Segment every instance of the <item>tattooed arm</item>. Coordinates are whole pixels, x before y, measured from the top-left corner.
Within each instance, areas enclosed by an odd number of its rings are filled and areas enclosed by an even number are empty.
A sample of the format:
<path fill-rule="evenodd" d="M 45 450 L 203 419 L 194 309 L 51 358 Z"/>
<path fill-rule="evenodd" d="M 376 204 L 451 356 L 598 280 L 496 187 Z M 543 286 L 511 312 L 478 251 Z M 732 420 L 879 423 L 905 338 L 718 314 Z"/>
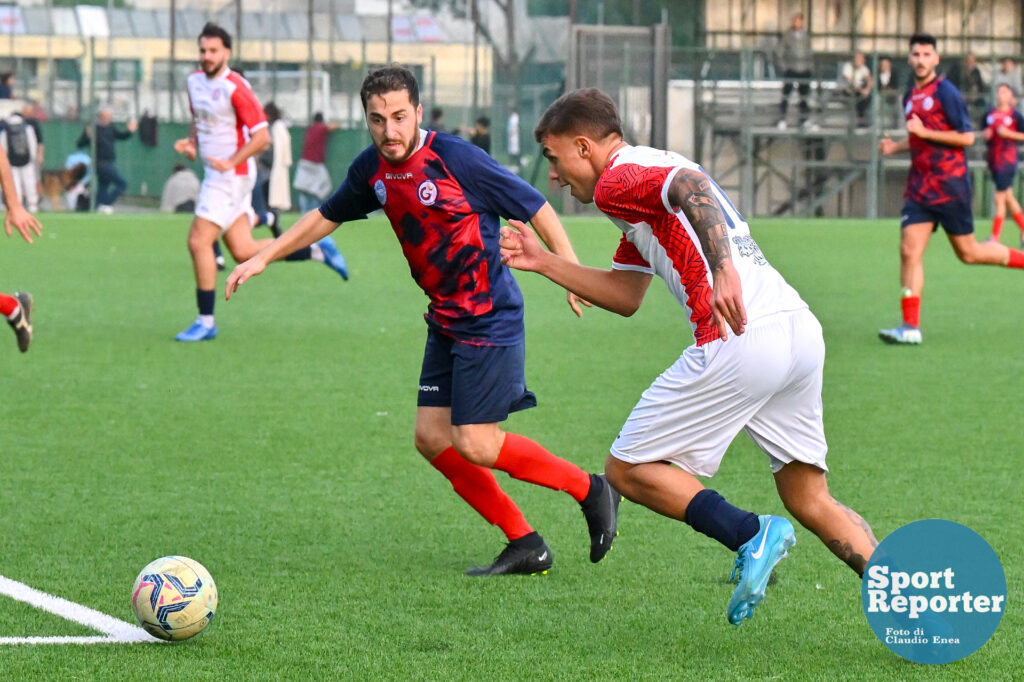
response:
<path fill-rule="evenodd" d="M 728 339 L 728 328 L 738 335 L 744 332 L 747 321 L 740 279 L 732 261 L 732 255 L 725 217 L 713 193 L 709 177 L 700 171 L 683 168 L 677 171 L 669 187 L 668 198 L 672 206 L 679 207 L 687 218 L 698 238 L 700 246 L 713 277 L 712 313 L 714 322 L 723 340 Z"/>

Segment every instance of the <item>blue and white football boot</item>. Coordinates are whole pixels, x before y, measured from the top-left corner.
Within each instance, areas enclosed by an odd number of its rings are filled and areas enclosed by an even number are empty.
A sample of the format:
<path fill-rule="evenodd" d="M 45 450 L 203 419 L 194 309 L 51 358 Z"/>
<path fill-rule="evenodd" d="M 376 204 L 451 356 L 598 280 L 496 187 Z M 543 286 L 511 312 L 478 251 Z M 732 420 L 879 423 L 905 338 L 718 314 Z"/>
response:
<path fill-rule="evenodd" d="M 346 260 L 337 247 L 333 239 L 329 236 L 327 236 L 317 242 L 324 256 L 326 265 L 338 273 L 346 282 L 349 278 Z"/>
<path fill-rule="evenodd" d="M 217 335 L 217 329 L 216 325 L 208 327 L 203 324 L 198 318 L 188 329 L 176 335 L 175 340 L 185 342 L 195 342 L 215 339 Z"/>
<path fill-rule="evenodd" d="M 786 518 L 770 515 L 759 515 L 760 530 L 753 537 L 739 548 L 730 580 L 739 580 L 729 603 L 727 615 L 730 623 L 738 626 L 745 619 L 753 617 L 753 608 L 762 601 L 765 595 L 765 590 L 773 569 L 779 561 L 787 556 L 789 550 L 796 542 L 792 524 Z"/>

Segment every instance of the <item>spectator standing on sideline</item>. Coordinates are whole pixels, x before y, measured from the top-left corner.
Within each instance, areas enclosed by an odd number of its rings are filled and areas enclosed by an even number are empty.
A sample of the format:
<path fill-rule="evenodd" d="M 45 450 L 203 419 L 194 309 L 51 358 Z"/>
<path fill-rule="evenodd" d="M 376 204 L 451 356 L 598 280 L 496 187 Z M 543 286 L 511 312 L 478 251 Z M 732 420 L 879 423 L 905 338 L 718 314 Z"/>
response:
<path fill-rule="evenodd" d="M 513 107 L 506 122 L 507 150 L 512 165 L 519 167 L 521 153 L 520 134 L 520 118 L 517 109 Z"/>
<path fill-rule="evenodd" d="M 27 100 L 22 109 L 22 117 L 29 126 L 31 126 L 35 134 L 36 142 L 35 168 L 34 172 L 37 189 L 40 181 L 42 168 L 45 162 L 45 148 L 43 134 L 39 116 L 46 116 L 35 101 Z"/>
<path fill-rule="evenodd" d="M 487 116 L 482 115 L 477 118 L 475 122 L 475 128 L 469 132 L 469 141 L 489 154 L 491 153 L 490 120 Z"/>
<path fill-rule="evenodd" d="M 264 109 L 269 124 L 271 141 L 271 163 L 267 187 L 267 203 L 276 220 L 277 213 L 289 211 L 291 207 L 290 169 L 292 165 L 291 135 L 288 130 L 288 126 L 283 118 L 282 113 L 275 103 L 269 102 Z"/>
<path fill-rule="evenodd" d="M 809 108 L 807 100 L 809 94 L 813 55 L 809 36 L 804 26 L 804 17 L 801 12 L 793 15 L 790 29 L 783 35 L 776 49 L 777 62 L 782 74 L 783 86 L 780 107 L 780 118 L 776 126 L 781 130 L 785 130 L 787 126 L 787 116 L 790 95 L 795 85 L 798 91 L 800 118 L 801 125 L 808 125 Z"/>
<path fill-rule="evenodd" d="M 852 60 L 843 64 L 840 75 L 842 87 L 845 94 L 851 98 L 855 105 L 857 126 L 865 126 L 867 122 L 867 115 L 871 100 L 871 94 L 874 86 L 872 74 L 866 63 L 865 53 L 857 51 L 854 55 Z"/>
<path fill-rule="evenodd" d="M 293 186 L 298 191 L 299 207 L 301 212 L 305 213 L 317 207 L 324 201 L 334 188 L 330 175 L 325 163 L 327 143 L 330 134 L 340 127 L 336 124 L 326 124 L 322 112 L 315 112 L 312 123 L 306 131 L 300 156 L 296 169 Z"/>
<path fill-rule="evenodd" d="M 899 127 L 899 115 L 903 113 L 899 102 L 901 92 L 897 87 L 894 73 L 892 69 L 892 59 L 883 56 L 878 62 L 878 72 L 875 78 L 877 96 L 881 97 L 879 110 L 881 119 L 881 127 L 885 128 L 894 127 Z"/>
<path fill-rule="evenodd" d="M 1013 93 L 1014 97 L 1019 97 L 1022 92 L 1022 81 L 1020 72 L 1016 67 L 1016 63 L 1012 57 L 1007 56 L 1002 59 L 1000 63 L 1000 71 L 993 76 L 991 86 L 993 91 L 997 91 L 1000 85 L 1008 85 Z"/>
<path fill-rule="evenodd" d="M 2 73 L 0 76 L 0 99 L 12 99 L 12 83 L 13 77 L 11 73 Z"/>
<path fill-rule="evenodd" d="M 987 104 L 987 98 L 988 90 L 980 69 L 977 63 L 977 59 L 975 53 L 969 53 L 965 56 L 962 78 L 962 93 L 972 114 L 977 114 L 984 110 Z"/>
<path fill-rule="evenodd" d="M 95 127 L 95 153 L 98 188 L 97 187 L 96 208 L 97 212 L 107 214 L 113 213 L 113 207 L 127 186 L 127 182 L 117 169 L 115 145 L 116 141 L 128 139 L 136 131 L 137 125 L 134 119 L 129 120 L 125 130 L 118 130 L 112 123 L 112 113 L 110 108 L 104 107 L 99 110 Z M 78 146 L 83 147 L 93 142 L 88 125 L 78 140 Z"/>
<path fill-rule="evenodd" d="M 8 116 L 0 126 L 0 143 L 6 151 L 6 156 L 10 166 L 14 184 L 14 190 L 20 201 L 31 214 L 38 209 L 38 178 L 36 171 L 37 142 L 33 127 L 27 123 L 20 113 L 16 112 Z"/>
<path fill-rule="evenodd" d="M 438 107 L 431 108 L 430 120 L 429 124 L 424 128 L 436 132 L 447 133 L 450 131 L 448 131 L 444 121 L 444 113 L 442 108 Z"/>

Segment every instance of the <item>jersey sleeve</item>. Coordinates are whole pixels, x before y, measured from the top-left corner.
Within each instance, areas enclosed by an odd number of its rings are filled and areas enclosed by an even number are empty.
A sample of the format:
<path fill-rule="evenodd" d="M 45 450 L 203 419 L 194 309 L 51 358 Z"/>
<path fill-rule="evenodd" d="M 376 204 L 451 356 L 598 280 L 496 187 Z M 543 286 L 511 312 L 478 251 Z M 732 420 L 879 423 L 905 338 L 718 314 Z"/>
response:
<path fill-rule="evenodd" d="M 239 78 L 235 83 L 235 87 L 231 97 L 231 103 L 236 112 L 237 119 L 252 132 L 266 126 L 267 122 L 262 108 L 259 102 L 248 83 L 243 79 Z"/>
<path fill-rule="evenodd" d="M 627 240 L 624 234 L 620 240 L 617 250 L 613 257 L 613 269 L 643 272 L 653 274 L 654 270 L 639 252 L 635 245 Z"/>
<path fill-rule="evenodd" d="M 492 157 L 477 146 L 450 136 L 440 138 L 436 136 L 431 145 L 466 192 L 474 210 L 496 214 L 502 218 L 529 221 L 546 203 L 545 197 L 526 181 L 503 167 Z"/>
<path fill-rule="evenodd" d="M 609 216 L 635 223 L 648 220 L 652 216 L 662 215 L 667 212 L 672 212 L 667 204 L 666 189 L 667 182 L 674 176 L 679 167 L 675 166 L 647 166 L 629 163 L 622 163 L 605 170 L 602 174 L 595 190 L 594 200 L 600 210 Z"/>
<path fill-rule="evenodd" d="M 382 207 L 368 182 L 373 175 L 376 167 L 373 162 L 377 159 L 375 149 L 371 147 L 358 156 L 349 169 L 346 178 L 338 189 L 324 201 L 319 210 L 322 216 L 329 221 L 336 223 L 365 219 L 370 212 Z"/>
<path fill-rule="evenodd" d="M 942 106 L 947 120 L 952 130 L 960 132 L 969 132 L 973 130 L 965 102 L 959 90 L 949 81 L 943 80 L 936 90 L 936 96 Z"/>

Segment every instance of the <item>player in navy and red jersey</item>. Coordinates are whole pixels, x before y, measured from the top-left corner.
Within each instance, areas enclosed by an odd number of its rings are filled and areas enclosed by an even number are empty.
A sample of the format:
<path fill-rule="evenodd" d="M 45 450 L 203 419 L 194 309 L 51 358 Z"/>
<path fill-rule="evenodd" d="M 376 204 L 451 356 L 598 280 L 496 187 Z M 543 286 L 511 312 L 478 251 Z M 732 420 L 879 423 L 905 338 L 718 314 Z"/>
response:
<path fill-rule="evenodd" d="M 780 516 L 755 514 L 733 506 L 697 478 L 714 476 L 732 440 L 743 429 L 767 455 L 779 494 L 787 510 L 860 575 L 877 544 L 867 523 L 855 512 L 836 501 L 829 493 L 821 394 L 825 349 L 821 326 L 799 295 L 770 264 L 752 237 L 749 226 L 725 194 L 700 166 L 676 153 L 626 144 L 614 101 L 598 89 L 582 89 L 562 95 L 542 116 L 534 133 L 550 163 L 550 179 L 565 187 L 582 203 L 593 203 L 623 231 L 610 270 L 585 267 L 543 250 L 530 229 L 514 221 L 502 231 L 502 254 L 508 266 L 540 273 L 599 306 L 628 317 L 641 305 L 654 273 L 661 277 L 689 318 L 695 342 L 645 390 L 612 446 L 604 468 L 611 483 L 630 499 L 709 536 L 736 552 L 735 567 L 739 580 L 727 609 L 728 620 L 738 626 L 762 599 L 772 570 L 796 540 L 791 522 Z"/>
<path fill-rule="evenodd" d="M 1024 213 L 1013 195 L 1012 185 L 1018 168 L 1018 145 L 1024 138 L 1024 116 L 1015 108 L 1016 96 L 1009 84 L 1003 83 L 998 86 L 996 94 L 996 106 L 985 116 L 982 134 L 987 143 L 987 155 L 988 167 L 993 179 L 995 187 L 994 197 L 995 213 L 993 220 L 991 240 L 998 243 L 1008 205 L 1012 216 L 1022 232 L 1022 247 L 1024 247 Z"/>
<path fill-rule="evenodd" d="M 523 299 L 512 274 L 500 261 L 499 216 L 531 222 L 554 251 L 575 262 L 575 254 L 552 208 L 534 188 L 506 170 L 480 149 L 451 135 L 421 130 L 422 113 L 416 80 L 407 69 L 395 66 L 374 71 L 364 81 L 360 94 L 373 144 L 354 160 L 341 187 L 318 208 L 306 214 L 294 226 L 250 260 L 239 265 L 227 280 L 227 296 L 281 255 L 328 235 L 341 223 L 365 218 L 369 212 L 382 208 L 396 234 L 415 281 L 430 298 L 426 318 L 428 333 L 419 383 L 415 437 L 416 449 L 449 480 L 456 492 L 490 523 L 499 526 L 510 542 L 491 565 L 468 570 L 471 575 L 545 572 L 553 563 L 550 549 L 499 485 L 490 469 L 502 470 L 515 478 L 568 493 L 580 504 L 589 527 L 591 561 L 598 562 L 610 548 L 616 532 L 619 495 L 601 475 L 591 475 L 524 436 L 504 432 L 499 425 L 511 412 L 536 406 L 535 395 L 526 389 Z M 574 311 L 579 315 L 578 299 L 569 296 Z"/>
<path fill-rule="evenodd" d="M 901 220 L 901 271 L 903 323 L 899 327 L 879 330 L 879 337 L 887 343 L 920 344 L 922 339 L 919 321 L 924 278 L 923 255 L 931 235 L 941 223 L 958 258 L 966 264 L 990 264 L 1024 269 L 1024 253 L 993 242 L 980 243 L 975 239 L 971 206 L 971 188 L 964 148 L 975 143 L 965 103 L 958 89 L 935 72 L 939 62 L 935 38 L 927 33 L 915 33 L 910 40 L 909 62 L 915 74 L 915 86 L 904 95 L 904 103 L 908 139 L 898 143 L 886 137 L 878 145 L 883 155 L 910 150 L 912 157 Z"/>

